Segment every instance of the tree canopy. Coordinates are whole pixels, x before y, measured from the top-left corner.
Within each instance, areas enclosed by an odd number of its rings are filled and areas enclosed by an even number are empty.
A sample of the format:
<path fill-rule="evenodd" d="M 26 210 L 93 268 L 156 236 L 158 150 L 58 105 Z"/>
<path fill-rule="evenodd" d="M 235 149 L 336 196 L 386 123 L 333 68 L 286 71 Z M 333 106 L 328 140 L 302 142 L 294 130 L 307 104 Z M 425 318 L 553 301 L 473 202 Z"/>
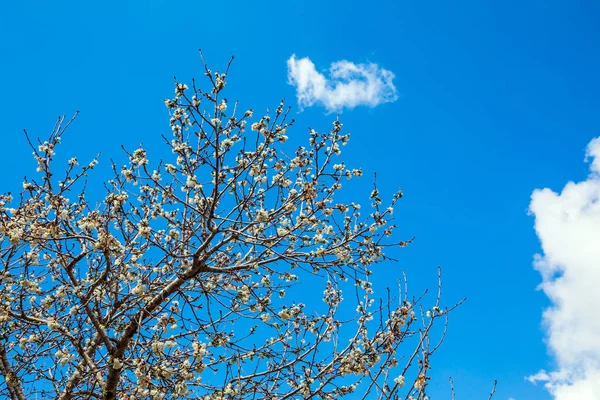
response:
<path fill-rule="evenodd" d="M 35 141 L 27 135 L 37 166 L 37 176 L 24 180 L 22 189 L 0 196 L 0 373 L 0 394 L 16 400 L 36 395 L 66 399 L 164 399 L 187 398 L 213 399 L 258 398 L 273 399 L 314 398 L 334 399 L 347 395 L 364 398 L 426 398 L 430 357 L 442 341 L 450 308 L 441 307 L 439 292 L 433 307 L 424 307 L 401 286 L 376 297 L 370 279 L 374 264 L 391 261 L 385 254 L 388 247 L 405 247 L 409 241 L 394 237 L 393 208 L 403 195 L 400 190 L 385 204 L 375 184 L 367 205 L 339 200 L 343 182 L 362 176 L 362 169 L 346 167 L 339 154 L 350 138 L 337 118 L 329 131 L 309 130 L 306 146 L 292 148 L 286 140 L 294 122 L 283 102 L 273 111 L 260 116 L 223 97 L 230 65 L 223 73 L 211 71 L 204 63 L 205 86 L 175 82 L 174 97 L 164 100 L 170 117 L 171 137 L 162 136 L 173 158 L 157 161 L 142 147 L 127 152 L 129 162 L 121 167 L 113 163 L 114 176 L 106 184 L 103 199 L 90 199 L 88 190 L 98 158 L 84 163 L 73 156 L 65 166 L 57 163 L 55 154 L 72 119 L 60 118 L 47 139 Z M 322 299 L 306 298 L 308 285 L 322 288 Z M 435 321 L 442 320 L 441 336 L 432 342 L 431 330 Z"/>

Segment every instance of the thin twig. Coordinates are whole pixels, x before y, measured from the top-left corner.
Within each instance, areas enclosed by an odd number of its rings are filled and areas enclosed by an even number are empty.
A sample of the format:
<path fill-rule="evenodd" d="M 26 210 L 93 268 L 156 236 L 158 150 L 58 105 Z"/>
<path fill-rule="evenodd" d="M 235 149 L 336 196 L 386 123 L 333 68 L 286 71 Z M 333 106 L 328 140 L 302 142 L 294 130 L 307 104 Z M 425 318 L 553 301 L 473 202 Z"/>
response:
<path fill-rule="evenodd" d="M 492 390 L 488 398 L 488 400 L 491 400 L 493 396 L 494 395 L 496 390 L 497 380 L 494 380 L 494 382 Z"/>

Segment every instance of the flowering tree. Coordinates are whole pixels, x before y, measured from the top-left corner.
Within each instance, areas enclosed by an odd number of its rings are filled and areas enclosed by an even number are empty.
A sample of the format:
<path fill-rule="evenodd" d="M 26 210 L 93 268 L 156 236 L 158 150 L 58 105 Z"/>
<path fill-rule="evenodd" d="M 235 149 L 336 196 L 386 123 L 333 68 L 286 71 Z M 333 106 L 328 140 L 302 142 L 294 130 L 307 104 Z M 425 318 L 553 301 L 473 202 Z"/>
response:
<path fill-rule="evenodd" d="M 46 142 L 29 140 L 38 167 L 39 177 L 25 180 L 20 194 L 0 196 L 0 240 L 2 263 L 0 274 L 0 393 L 12 399 L 47 397 L 64 399 L 263 398 L 271 399 L 330 398 L 359 393 L 363 398 L 425 398 L 430 357 L 440 343 L 429 344 L 433 321 L 446 319 L 450 309 L 442 309 L 439 300 L 426 312 L 403 289 L 398 299 L 375 300 L 370 282 L 371 266 L 387 259 L 384 250 L 390 246 L 404 247 L 408 242 L 393 239 L 392 211 L 402 192 L 395 193 L 389 207 L 384 207 L 376 187 L 370 195 L 370 210 L 362 214 L 360 205 L 335 201 L 343 180 L 361 176 L 361 169 L 349 169 L 337 157 L 350 138 L 336 119 L 330 132 L 310 131 L 308 145 L 290 152 L 286 131 L 292 124 L 282 101 L 274 113 L 255 118 L 252 110 L 243 112 L 222 97 L 227 73 L 213 73 L 204 64 L 209 90 L 176 82 L 175 97 L 166 101 L 173 138 L 164 138 L 172 151 L 174 160 L 152 163 L 143 147 L 127 153 L 130 162 L 121 168 L 113 164 L 114 178 L 105 184 L 106 194 L 101 200 L 91 200 L 85 182 L 98 160 L 82 165 L 73 157 L 59 174 L 54 154 L 70 122 L 61 117 Z M 322 300 L 307 299 L 303 283 L 323 290 Z M 341 288 L 355 297 L 356 304 L 347 306 Z M 400 356 L 400 344 L 411 346 Z"/>

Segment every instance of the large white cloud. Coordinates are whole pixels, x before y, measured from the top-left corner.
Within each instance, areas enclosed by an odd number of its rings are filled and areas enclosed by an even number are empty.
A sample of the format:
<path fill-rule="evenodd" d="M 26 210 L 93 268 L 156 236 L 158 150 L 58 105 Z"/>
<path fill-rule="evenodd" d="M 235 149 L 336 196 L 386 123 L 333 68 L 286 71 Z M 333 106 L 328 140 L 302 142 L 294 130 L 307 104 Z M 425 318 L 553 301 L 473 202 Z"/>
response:
<path fill-rule="evenodd" d="M 344 108 L 352 109 L 357 106 L 362 105 L 373 107 L 383 103 L 395 101 L 398 96 L 393 82 L 394 74 L 372 63 L 368 64 L 356 64 L 344 60 L 335 62 L 331 64 L 328 77 L 317 71 L 313 62 L 307 57 L 298 59 L 293 55 L 287 60 L 288 74 L 288 82 L 296 87 L 298 103 L 301 107 L 306 107 L 319 104 L 325 107 L 329 112 L 340 111 Z"/>
<path fill-rule="evenodd" d="M 543 279 L 541 287 L 553 304 L 544 313 L 544 321 L 547 331 L 547 344 L 556 361 L 557 370 L 553 372 L 542 371 L 528 378 L 531 382 L 542 381 L 556 400 L 600 400 L 600 136 L 589 143 L 586 157 L 590 162 L 590 174 L 586 180 L 576 183 L 568 182 L 560 194 L 547 189 L 535 190 L 532 195 L 530 210 L 535 216 L 535 228 L 543 249 L 543 255 L 537 255 L 534 264 L 535 268 L 540 271 Z"/>

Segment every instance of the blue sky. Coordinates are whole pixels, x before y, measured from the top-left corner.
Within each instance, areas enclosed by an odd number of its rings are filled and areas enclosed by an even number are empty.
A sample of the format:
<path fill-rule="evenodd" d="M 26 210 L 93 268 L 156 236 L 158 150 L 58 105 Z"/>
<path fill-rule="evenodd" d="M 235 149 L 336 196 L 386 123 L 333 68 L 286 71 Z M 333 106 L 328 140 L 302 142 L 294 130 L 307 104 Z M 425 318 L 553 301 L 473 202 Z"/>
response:
<path fill-rule="evenodd" d="M 583 162 L 588 143 L 599 134 L 600 46 L 600 5 L 590 1 L 419 2 L 389 1 L 208 2 L 133 1 L 123 2 L 23 1 L 0 5 L 0 89 L 0 134 L 3 140 L 0 162 L 4 175 L 2 191 L 18 191 L 24 174 L 31 174 L 35 164 L 23 162 L 30 155 L 21 130 L 26 127 L 32 136 L 46 136 L 57 116 L 82 110 L 61 151 L 85 160 L 101 150 L 106 170 L 96 172 L 99 180 L 108 169 L 109 157 L 121 158 L 120 145 L 134 148 L 140 143 L 161 155 L 160 134 L 168 131 L 168 115 L 162 100 L 172 95 L 174 75 L 182 82 L 202 75 L 197 49 L 201 48 L 212 69 L 223 69 L 232 53 L 236 57 L 229 78 L 226 96 L 256 110 L 276 107 L 282 96 L 294 107 L 296 125 L 289 135 L 305 136 L 307 126 L 327 130 L 335 117 L 318 103 L 301 111 L 296 105 L 296 88 L 288 83 L 287 59 L 308 57 L 325 77 L 330 64 L 341 60 L 377 66 L 393 73 L 398 97 L 394 102 L 343 110 L 340 118 L 353 139 L 342 155 L 348 165 L 362 166 L 367 177 L 376 171 L 382 193 L 390 195 L 400 185 L 406 194 L 397 211 L 401 235 L 417 237 L 412 245 L 396 253 L 399 263 L 378 266 L 375 277 L 381 287 L 406 270 L 414 291 L 435 286 L 437 265 L 444 271 L 444 297 L 448 305 L 466 296 L 469 300 L 452 315 L 447 341 L 433 361 L 432 398 L 449 398 L 448 376 L 453 376 L 458 399 L 486 398 L 494 380 L 498 378 L 497 399 L 569 399 L 524 379 L 542 369 L 553 371 L 565 368 L 560 350 L 544 341 L 552 332 L 542 327 L 542 311 L 552 304 L 546 292 L 536 289 L 543 279 L 531 264 L 547 231 L 534 231 L 534 216 L 528 213 L 533 190 L 547 188 L 560 192 L 568 181 L 588 181 L 588 165 Z M 371 187 L 371 180 L 365 177 L 350 195 L 365 202 Z M 541 221 L 543 203 L 534 215 Z"/>

